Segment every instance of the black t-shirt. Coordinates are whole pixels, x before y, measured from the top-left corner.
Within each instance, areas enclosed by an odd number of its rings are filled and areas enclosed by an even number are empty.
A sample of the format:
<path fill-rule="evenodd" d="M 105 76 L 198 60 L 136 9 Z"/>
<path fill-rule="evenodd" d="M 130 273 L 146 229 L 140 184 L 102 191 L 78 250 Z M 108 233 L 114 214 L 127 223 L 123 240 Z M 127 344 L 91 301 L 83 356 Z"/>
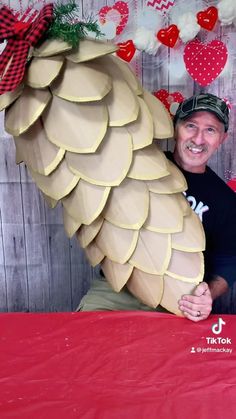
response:
<path fill-rule="evenodd" d="M 207 166 L 205 173 L 194 173 L 188 172 L 179 167 L 186 179 L 188 186 L 186 193 L 186 197 L 194 211 L 199 215 L 204 227 L 206 238 L 206 249 L 204 253 L 205 261 L 205 281 L 209 280 L 214 275 L 222 276 L 228 283 L 230 287 L 236 279 L 236 195 L 225 183 L 222 179 L 218 176 Z M 172 153 L 168 152 L 165 155 L 176 164 L 174 161 Z"/>

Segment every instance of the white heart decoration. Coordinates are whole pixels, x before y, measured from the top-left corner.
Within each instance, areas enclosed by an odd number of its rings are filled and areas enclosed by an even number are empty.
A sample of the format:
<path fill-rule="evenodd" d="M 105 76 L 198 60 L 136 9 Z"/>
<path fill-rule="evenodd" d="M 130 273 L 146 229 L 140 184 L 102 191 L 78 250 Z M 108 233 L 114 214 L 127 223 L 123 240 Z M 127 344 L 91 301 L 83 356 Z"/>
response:
<path fill-rule="evenodd" d="M 108 21 L 103 24 L 102 24 L 98 22 L 97 23 L 99 27 L 99 28 L 104 35 L 103 38 L 108 39 L 106 40 L 111 40 L 115 38 L 116 34 L 116 26 L 115 22 L 111 21 Z"/>
<path fill-rule="evenodd" d="M 114 22 L 110 21 L 107 22 L 103 24 L 99 23 L 101 22 L 96 22 L 102 34 L 101 39 L 111 40 L 115 38 L 116 34 L 116 26 Z M 94 39 L 97 38 L 96 33 L 91 31 L 88 31 L 87 29 L 86 34 L 90 39 Z"/>

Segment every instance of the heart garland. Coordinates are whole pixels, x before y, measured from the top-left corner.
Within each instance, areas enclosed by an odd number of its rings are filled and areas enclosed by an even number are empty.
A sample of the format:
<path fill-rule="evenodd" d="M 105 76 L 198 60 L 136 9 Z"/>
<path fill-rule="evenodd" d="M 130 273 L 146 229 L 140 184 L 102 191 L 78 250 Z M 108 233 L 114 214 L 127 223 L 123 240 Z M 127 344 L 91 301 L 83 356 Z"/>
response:
<path fill-rule="evenodd" d="M 200 27 L 209 31 L 212 31 L 218 19 L 218 10 L 216 7 L 212 6 L 204 10 L 197 13 L 197 23 L 198 23 Z M 173 24 L 169 26 L 170 27 L 160 29 L 157 33 L 157 39 L 163 44 L 169 47 L 173 48 L 175 45 L 178 39 L 180 33 L 180 29 L 174 24 Z"/>
<path fill-rule="evenodd" d="M 201 86 L 207 86 L 215 80 L 220 75 L 224 68 L 227 61 L 228 55 L 227 48 L 223 42 L 216 40 L 207 44 L 203 44 L 195 38 L 200 28 L 210 31 L 213 30 L 219 18 L 218 8 L 220 11 L 220 3 L 217 7 L 211 6 L 204 10 L 198 11 L 196 18 L 192 17 L 196 22 L 197 29 L 188 35 L 188 40 L 181 37 L 181 33 L 185 24 L 184 21 L 178 23 L 179 27 L 175 24 L 172 24 L 166 28 L 162 28 L 157 32 L 156 37 L 159 43 L 171 48 L 175 46 L 180 36 L 182 42 L 187 43 L 184 52 L 184 60 L 186 69 L 192 78 Z M 105 6 L 100 9 L 99 14 L 99 19 L 102 27 L 112 22 L 116 30 L 116 35 L 119 35 L 124 29 L 128 21 L 129 13 L 129 9 L 127 3 L 123 1 L 118 1 L 112 6 Z M 125 61 L 130 62 L 135 54 L 136 48 L 140 49 L 136 44 L 131 38 L 124 42 L 118 43 L 119 48 L 116 54 Z M 171 2 L 167 0 L 152 0 L 147 1 L 148 5 L 157 8 L 169 8 Z M 142 51 L 146 48 L 141 48 Z"/>

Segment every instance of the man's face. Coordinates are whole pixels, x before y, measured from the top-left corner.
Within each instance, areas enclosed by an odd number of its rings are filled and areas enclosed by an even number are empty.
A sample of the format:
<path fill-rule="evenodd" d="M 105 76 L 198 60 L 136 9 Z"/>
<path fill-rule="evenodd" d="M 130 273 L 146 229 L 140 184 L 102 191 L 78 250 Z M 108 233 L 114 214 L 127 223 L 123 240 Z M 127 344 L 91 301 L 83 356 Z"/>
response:
<path fill-rule="evenodd" d="M 224 126 L 214 114 L 206 111 L 199 111 L 193 113 L 190 117 L 185 120 L 179 120 L 176 126 L 175 138 L 176 140 L 174 155 L 176 162 L 184 169 L 190 172 L 197 173 L 203 173 L 205 169 L 208 160 L 220 145 L 222 144 L 226 137 L 226 133 L 224 131 Z"/>

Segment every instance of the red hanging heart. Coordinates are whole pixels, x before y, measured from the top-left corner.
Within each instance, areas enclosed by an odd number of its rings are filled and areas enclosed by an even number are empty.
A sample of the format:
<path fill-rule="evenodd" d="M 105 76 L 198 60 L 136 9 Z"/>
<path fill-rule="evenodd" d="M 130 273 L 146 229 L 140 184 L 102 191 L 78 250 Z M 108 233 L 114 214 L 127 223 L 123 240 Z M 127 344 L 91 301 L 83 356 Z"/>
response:
<path fill-rule="evenodd" d="M 132 40 L 127 40 L 126 42 L 122 43 L 118 43 L 119 49 L 116 53 L 119 57 L 128 62 L 130 62 L 133 57 L 135 53 L 136 49 Z"/>
<path fill-rule="evenodd" d="M 169 28 L 159 30 L 157 34 L 157 39 L 163 44 L 169 47 L 173 48 L 175 45 L 177 41 L 179 34 L 179 30 L 177 26 L 173 24 L 168 27 Z"/>
<path fill-rule="evenodd" d="M 197 39 L 195 39 L 188 43 L 185 47 L 183 56 L 186 68 L 192 78 L 201 86 L 207 86 L 213 82 L 220 74 L 224 68 L 227 61 L 228 56 L 228 52 L 226 47 L 224 43 L 218 40 L 214 40 L 210 42 L 205 44 L 201 42 Z"/>
<path fill-rule="evenodd" d="M 210 31 L 213 30 L 218 18 L 218 11 L 216 7 L 212 6 L 205 10 L 197 13 L 197 20 L 199 25 L 203 28 Z"/>

